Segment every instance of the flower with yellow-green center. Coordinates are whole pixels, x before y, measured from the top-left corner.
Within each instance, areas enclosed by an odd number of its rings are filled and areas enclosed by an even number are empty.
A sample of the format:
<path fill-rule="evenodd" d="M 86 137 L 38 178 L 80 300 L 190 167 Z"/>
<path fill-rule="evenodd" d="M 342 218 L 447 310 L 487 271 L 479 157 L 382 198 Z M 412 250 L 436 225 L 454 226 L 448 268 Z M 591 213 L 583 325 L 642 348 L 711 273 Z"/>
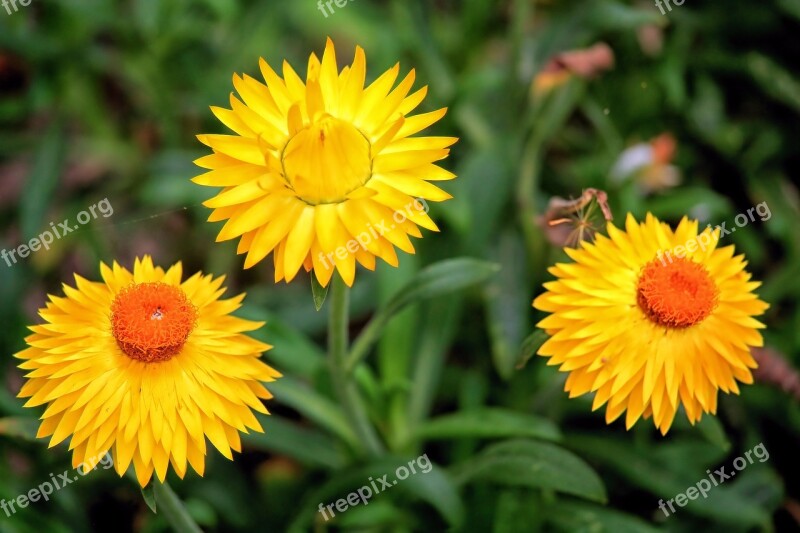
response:
<path fill-rule="evenodd" d="M 757 367 L 750 348 L 764 345 L 759 330 L 765 326 L 754 318 L 769 308 L 753 291 L 760 286 L 745 270 L 746 262 L 742 255 L 734 256 L 734 246 L 717 247 L 720 231 L 707 229 L 698 235 L 698 223 L 684 218 L 675 230 L 648 214 L 644 223 L 637 223 L 630 214 L 623 231 L 608 223 L 608 237 L 598 236 L 594 244 L 583 242 L 579 249 L 564 249 L 574 262 L 557 264 L 549 270 L 557 279 L 545 284 L 546 292 L 535 299 L 534 307 L 550 314 L 538 323 L 550 336 L 537 353 L 549 358 L 548 365 L 559 365 L 559 370 L 569 373 L 565 387 L 571 398 L 594 392 L 593 410 L 606 405 L 606 420 L 609 424 L 625 412 L 628 430 L 640 417 L 652 417 L 656 426 L 666 435 L 681 404 L 692 425 L 705 413 L 716 414 L 718 390 L 739 394 L 738 383 L 753 383 L 751 370 Z"/>
<path fill-rule="evenodd" d="M 109 450 L 120 477 L 133 464 L 139 484 L 146 485 L 154 473 L 164 482 L 169 466 L 183 479 L 189 464 L 201 477 L 204 473 L 208 439 L 224 456 L 232 460 L 232 451 L 241 452 L 240 432 L 263 431 L 253 412 L 268 413 L 261 400 L 273 397 L 261 383 L 273 381 L 281 375 L 258 358 L 271 347 L 245 334 L 264 325 L 230 315 L 240 306 L 245 294 L 222 300 L 224 278 L 198 273 L 182 282 L 182 267 L 179 262 L 165 272 L 147 256 L 136 260 L 132 273 L 115 262 L 112 267 L 100 264 L 103 282 L 93 282 L 75 275 L 76 287 L 63 286 L 65 297 L 50 296 L 46 307 L 38 311 L 44 322 L 29 328 L 33 333 L 26 338 L 27 348 L 17 354 L 20 368 L 29 372 L 18 396 L 29 399 L 25 407 L 46 406 L 37 438 L 50 437 L 51 448 L 68 439 L 74 466 L 96 464 Z"/>
<path fill-rule="evenodd" d="M 209 221 L 226 221 L 216 240 L 239 239 L 238 254 L 247 253 L 244 266 L 250 268 L 272 253 L 276 281 L 293 279 L 301 267 L 313 271 L 318 281 L 326 287 L 336 269 L 349 286 L 354 282 L 356 263 L 374 270 L 376 256 L 396 267 L 398 263 L 395 247 L 414 254 L 409 236 L 421 237 L 419 226 L 438 232 L 422 201 L 444 201 L 452 196 L 430 182 L 453 179 L 455 175 L 434 164 L 448 156 L 454 137 L 417 137 L 413 136 L 442 118 L 446 109 L 411 115 L 427 95 L 426 87 L 409 94 L 415 79 L 414 69 L 392 90 L 400 70 L 397 64 L 365 88 L 366 62 L 364 51 L 357 46 L 353 63 L 339 71 L 333 43 L 329 38 L 321 61 L 312 53 L 304 80 L 284 61 L 282 78 L 262 58 L 260 65 L 265 84 L 247 75 L 232 77 L 239 96 L 230 95 L 231 109 L 212 107 L 212 111 L 234 135 L 201 135 L 197 138 L 214 151 L 195 163 L 210 171 L 193 179 L 198 184 L 223 189 L 203 205 L 213 208 Z"/>

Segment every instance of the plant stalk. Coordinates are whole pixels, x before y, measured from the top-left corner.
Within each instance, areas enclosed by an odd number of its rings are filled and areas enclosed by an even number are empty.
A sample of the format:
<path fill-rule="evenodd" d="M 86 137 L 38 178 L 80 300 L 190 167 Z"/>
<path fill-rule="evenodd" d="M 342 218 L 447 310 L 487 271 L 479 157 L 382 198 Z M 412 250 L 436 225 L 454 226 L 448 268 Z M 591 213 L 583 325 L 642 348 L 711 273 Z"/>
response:
<path fill-rule="evenodd" d="M 347 418 L 367 453 L 374 456 L 381 455 L 384 449 L 373 426 L 367 416 L 363 401 L 351 372 L 347 368 L 347 359 L 349 340 L 349 290 L 340 276 L 336 273 L 331 281 L 330 310 L 328 333 L 329 362 L 331 369 L 331 377 L 335 389 Z"/>
<path fill-rule="evenodd" d="M 189 514 L 184 504 L 167 483 L 161 483 L 155 479 L 153 487 L 156 500 L 157 512 L 162 514 L 177 533 L 202 533 L 202 531 Z"/>

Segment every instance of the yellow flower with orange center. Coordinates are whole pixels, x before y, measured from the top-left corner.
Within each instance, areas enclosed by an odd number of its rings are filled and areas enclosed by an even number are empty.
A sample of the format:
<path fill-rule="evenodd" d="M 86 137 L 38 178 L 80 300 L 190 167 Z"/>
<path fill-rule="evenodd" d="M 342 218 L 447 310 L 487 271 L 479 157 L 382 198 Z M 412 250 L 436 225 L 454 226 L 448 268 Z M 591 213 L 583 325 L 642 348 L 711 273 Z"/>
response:
<path fill-rule="evenodd" d="M 329 38 L 321 61 L 311 53 L 305 81 L 284 61 L 282 79 L 262 58 L 260 66 L 266 85 L 251 77 L 234 75 L 233 83 L 241 99 L 231 94 L 231 109 L 211 108 L 215 115 L 236 135 L 200 135 L 199 140 L 214 150 L 214 154 L 197 159 L 196 164 L 210 171 L 192 180 L 200 185 L 224 188 L 220 193 L 203 204 L 213 209 L 209 221 L 227 221 L 216 240 L 239 239 L 238 253 L 247 253 L 244 266 L 250 268 L 272 253 L 276 280 L 292 281 L 301 267 L 312 271 L 324 287 L 337 269 L 349 286 L 354 282 L 356 263 L 374 270 L 376 256 L 397 267 L 396 247 L 408 253 L 415 253 L 409 236 L 421 237 L 419 226 L 438 232 L 421 200 L 444 201 L 452 196 L 429 182 L 454 179 L 455 175 L 433 164 L 447 157 L 456 137 L 412 137 L 443 117 L 446 109 L 410 116 L 426 96 L 427 88 L 408 94 L 415 80 L 414 69 L 392 90 L 400 69 L 397 64 L 365 88 L 366 62 L 364 51 L 357 46 L 353 64 L 338 70 L 333 43 Z"/>
<path fill-rule="evenodd" d="M 268 413 L 261 400 L 272 398 L 261 382 L 271 382 L 281 375 L 258 358 L 271 347 L 243 333 L 260 328 L 264 324 L 230 316 L 240 305 L 245 295 L 222 300 L 224 278 L 198 273 L 183 282 L 180 262 L 165 271 L 146 257 L 136 260 L 132 273 L 116 264 L 100 265 L 103 282 L 92 282 L 76 275 L 76 288 L 64 286 L 65 297 L 50 296 L 46 307 L 38 312 L 45 323 L 29 327 L 33 333 L 26 338 L 28 348 L 16 354 L 22 369 L 29 371 L 19 396 L 29 399 L 25 407 L 47 405 L 37 437 L 50 437 L 51 448 L 69 438 L 75 468 L 111 451 L 115 467 L 121 477 L 133 463 L 139 483 L 146 486 L 154 471 L 163 482 L 170 464 L 179 477 L 184 478 L 189 464 L 201 476 L 204 472 L 207 439 L 228 459 L 241 450 L 240 432 L 263 431 L 253 412 Z"/>
<path fill-rule="evenodd" d="M 609 424 L 626 411 L 626 428 L 630 428 L 640 417 L 652 418 L 663 435 L 668 431 L 681 404 L 691 424 L 700 420 L 703 412 L 716 414 L 718 390 L 739 394 L 737 382 L 752 383 L 751 369 L 758 367 L 749 348 L 763 346 L 762 323 L 754 319 L 769 307 L 752 292 L 759 286 L 744 269 L 747 264 L 742 255 L 734 256 L 734 246 L 718 248 L 719 230 L 706 229 L 698 235 L 698 223 L 684 218 L 675 230 L 648 214 L 643 224 L 628 215 L 625 232 L 608 223 L 608 237 L 598 235 L 593 245 L 584 241 L 579 249 L 564 249 L 574 262 L 556 265 L 549 270 L 557 279 L 545 284 L 546 292 L 535 299 L 533 307 L 551 314 L 536 324 L 550 335 L 537 354 L 550 358 L 547 365 L 560 365 L 559 370 L 569 373 L 565 387 L 571 398 L 594 392 L 593 411 L 606 404 L 606 420 Z"/>

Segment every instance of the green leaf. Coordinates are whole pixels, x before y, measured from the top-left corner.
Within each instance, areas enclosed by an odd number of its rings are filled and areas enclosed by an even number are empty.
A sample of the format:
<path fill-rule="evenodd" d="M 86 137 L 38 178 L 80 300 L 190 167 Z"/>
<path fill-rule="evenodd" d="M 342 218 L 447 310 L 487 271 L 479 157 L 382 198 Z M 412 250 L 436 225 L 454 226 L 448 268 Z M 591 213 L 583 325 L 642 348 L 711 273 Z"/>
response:
<path fill-rule="evenodd" d="M 191 162 L 202 154 L 191 150 L 164 150 L 149 160 L 145 171 L 153 178 L 144 182 L 138 193 L 142 201 L 146 205 L 174 209 L 181 206 L 192 207 L 203 202 L 209 198 L 211 189 L 195 185 L 190 179 L 204 171 Z"/>
<path fill-rule="evenodd" d="M 532 142 L 537 146 L 543 146 L 551 140 L 557 133 L 563 129 L 564 125 L 578 105 L 586 89 L 586 85 L 583 80 L 572 78 L 558 90 L 547 94 L 541 99 L 536 101 L 535 116 Z"/>
<path fill-rule="evenodd" d="M 529 437 L 557 441 L 561 439 L 561 434 L 557 427 L 549 420 L 536 416 L 498 408 L 482 408 L 443 416 L 430 420 L 421 426 L 418 431 L 420 437 L 430 439 L 489 438 Z"/>
<path fill-rule="evenodd" d="M 741 124 L 734 124 L 726 115 L 724 90 L 711 76 L 701 76 L 697 79 L 693 97 L 689 106 L 687 117 L 691 126 L 695 133 L 722 153 L 729 157 L 734 157 L 742 148 L 745 132 Z"/>
<path fill-rule="evenodd" d="M 450 298 L 440 298 L 423 307 L 422 324 L 436 322 L 437 328 L 424 328 L 419 334 L 419 341 L 413 368 L 409 406 L 409 420 L 412 427 L 428 417 L 433 408 L 448 354 L 449 348 L 457 334 L 458 328 L 463 311 L 463 296 L 457 295 Z"/>
<path fill-rule="evenodd" d="M 396 315 L 385 327 L 376 348 L 376 360 L 382 389 L 377 397 L 367 403 L 371 408 L 373 420 L 386 420 L 387 434 L 397 442 L 402 442 L 408 439 L 408 399 L 410 392 L 410 376 L 415 355 L 417 338 L 407 333 L 411 331 L 419 331 L 419 306 L 411 305 Z M 420 258 L 414 254 L 393 270 L 382 269 L 377 272 L 378 288 L 378 299 L 381 303 L 389 300 L 418 273 Z M 356 370 L 356 374 L 367 369 L 367 365 L 362 365 Z M 394 444 L 390 443 L 393 449 L 397 449 Z"/>
<path fill-rule="evenodd" d="M 412 475 L 398 485 L 401 489 L 429 503 L 443 516 L 453 529 L 458 529 L 463 521 L 464 509 L 456 484 L 442 468 L 434 468 L 428 472 Z"/>
<path fill-rule="evenodd" d="M 518 361 L 518 347 L 524 337 L 526 331 L 530 329 L 529 318 L 532 314 L 531 297 L 527 291 L 526 266 L 526 254 L 521 236 L 514 232 L 508 231 L 501 235 L 492 255 L 497 258 L 504 267 L 485 288 L 486 316 L 489 331 L 492 342 L 492 356 L 495 367 L 499 375 L 507 381 L 513 374 Z"/>
<path fill-rule="evenodd" d="M 408 527 L 413 523 L 410 517 L 390 502 L 382 501 L 373 501 L 366 507 L 357 507 L 349 509 L 347 513 L 343 514 L 337 522 L 342 531 L 381 531 L 404 526 Z"/>
<path fill-rule="evenodd" d="M 316 311 L 320 311 L 327 296 L 329 286 L 323 287 L 319 282 L 313 272 L 310 277 L 311 281 L 312 293 L 314 304 Z"/>
<path fill-rule="evenodd" d="M 278 416 L 256 415 L 264 429 L 264 433 L 251 433 L 242 437 L 244 443 L 251 447 L 291 457 L 303 463 L 313 466 L 320 466 L 333 469 L 340 468 L 344 465 L 344 458 L 337 448 L 337 443 L 327 435 L 317 430 L 304 427 Z"/>
<path fill-rule="evenodd" d="M 652 450 L 637 448 L 627 440 L 583 434 L 568 436 L 567 440 L 572 448 L 576 448 L 582 453 L 612 468 L 631 483 L 653 494 L 655 502 L 660 498 L 667 500 L 695 485 L 702 480 L 708 480 L 706 469 L 714 469 L 722 465 L 729 474 L 732 465 L 719 462 L 716 458 L 722 456 L 717 448 L 701 442 L 702 447 L 698 447 L 698 442 L 677 442 L 670 445 L 662 444 Z M 751 498 L 736 493 L 735 487 L 739 482 L 738 475 L 735 483 L 720 485 L 712 488 L 705 498 L 699 498 L 688 503 L 681 511 L 708 518 L 720 523 L 752 526 L 768 523 L 770 518 L 765 509 Z M 707 457 L 698 460 L 701 455 L 713 457 L 710 461 Z"/>
<path fill-rule="evenodd" d="M 66 138 L 61 124 L 57 121 L 51 125 L 41 142 L 36 153 L 31 171 L 26 181 L 26 185 L 20 201 L 21 229 L 24 241 L 29 240 L 39 233 L 46 225 L 45 217 L 56 189 L 66 153 Z"/>
<path fill-rule="evenodd" d="M 507 146 L 493 146 L 486 149 L 469 151 L 458 164 L 455 170 L 459 178 L 450 185 L 447 191 L 462 201 L 444 203 L 436 206 L 446 223 L 459 233 L 469 245 L 464 253 L 484 255 L 496 237 L 497 229 L 509 215 L 507 210 L 517 179 L 517 173 L 510 163 L 509 150 Z M 492 175 L 492 179 L 485 178 Z"/>
<path fill-rule="evenodd" d="M 607 502 L 606 491 L 600 478 L 585 462 L 573 453 L 552 444 L 527 440 L 512 440 L 489 446 L 478 456 L 456 467 L 453 473 L 457 483 L 461 485 L 477 481 L 494 483 L 502 485 L 549 489 L 603 503 Z"/>
<path fill-rule="evenodd" d="M 655 533 L 661 531 L 638 517 L 584 502 L 559 501 L 549 508 L 549 521 L 558 531 L 571 532 L 616 533 Z"/>
<path fill-rule="evenodd" d="M 717 417 L 711 416 L 704 416 L 696 426 L 707 441 L 717 446 L 724 451 L 728 452 L 731 448 L 731 444 L 726 435 L 723 426 Z"/>
<path fill-rule="evenodd" d="M 439 262 L 420 271 L 404 288 L 400 290 L 384 309 L 380 313 L 392 315 L 409 304 L 428 299 L 452 293 L 483 282 L 500 269 L 499 265 L 471 258 L 457 258 Z"/>
<path fill-rule="evenodd" d="M 264 354 L 263 358 L 284 374 L 310 380 L 316 378 L 320 372 L 327 371 L 325 355 L 321 349 L 305 335 L 283 321 L 277 314 L 269 313 L 256 306 L 245 304 L 239 314 L 244 318 L 267 321 L 265 326 L 252 333 L 256 338 L 273 346 L 273 348 Z"/>
<path fill-rule="evenodd" d="M 784 479 L 771 468 L 752 468 L 748 465 L 748 470 L 730 487 L 731 493 L 737 497 L 756 505 L 765 510 L 771 515 L 782 507 L 785 497 Z M 760 464 L 754 461 L 754 465 Z"/>
<path fill-rule="evenodd" d="M 324 506 L 342 499 L 361 488 L 369 488 L 373 494 L 367 500 L 367 504 L 384 499 L 396 500 L 398 495 L 410 495 L 427 502 L 436 509 L 455 531 L 462 525 L 465 509 L 456 485 L 444 469 L 428 461 L 429 466 L 426 473 L 419 461 L 427 454 L 414 459 L 394 457 L 381 458 L 365 466 L 360 466 L 337 472 L 331 479 L 309 495 L 300 507 L 299 514 L 287 531 L 308 531 L 310 524 L 319 517 L 318 507 L 321 502 Z M 334 517 L 328 516 L 331 524 L 338 524 L 337 520 L 341 515 L 336 511 Z M 402 466 L 409 477 L 400 480 L 398 472 Z M 415 474 L 410 472 L 409 463 L 414 463 Z M 385 477 L 388 487 L 377 481 Z M 372 483 L 379 488 L 376 494 L 373 489 Z M 355 508 L 363 504 L 359 503 Z"/>
<path fill-rule="evenodd" d="M 283 404 L 291 407 L 317 424 L 357 448 L 359 447 L 357 438 L 339 406 L 313 389 L 287 376 L 269 384 L 269 391 Z"/>
<path fill-rule="evenodd" d="M 382 330 L 392 317 L 408 305 L 427 299 L 450 294 L 485 281 L 501 267 L 495 264 L 471 258 L 458 258 L 438 262 L 422 270 L 391 299 L 388 304 L 378 311 L 354 343 L 348 358 L 347 369 L 352 371 L 365 356 L 379 337 Z"/>
<path fill-rule="evenodd" d="M 155 481 L 151 480 L 145 487 L 141 488 L 141 492 L 144 500 L 147 505 L 153 513 L 157 513 L 157 504 L 154 485 Z"/>
<path fill-rule="evenodd" d="M 36 418 L 12 417 L 10 418 L 4 418 L 0 419 L 0 436 L 6 436 L 31 441 L 37 441 L 36 437 L 40 423 Z"/>
<path fill-rule="evenodd" d="M 594 27 L 606 31 L 616 31 L 627 30 L 632 31 L 647 25 L 666 26 L 668 22 L 662 14 L 651 6 L 631 6 L 615 1 L 604 1 L 591 4 L 590 8 L 585 11 L 589 24 Z"/>
<path fill-rule="evenodd" d="M 746 57 L 746 63 L 748 71 L 766 94 L 790 107 L 796 112 L 800 112 L 800 82 L 785 68 L 767 56 L 752 51 Z"/>
<path fill-rule="evenodd" d="M 546 511 L 552 503 L 553 494 L 542 491 L 532 491 L 528 489 L 519 487 L 503 488 L 499 493 L 494 511 L 492 533 L 528 533 L 532 531 L 542 531 Z M 490 490 L 497 490 L 493 486 Z"/>
<path fill-rule="evenodd" d="M 544 330 L 538 328 L 523 341 L 516 368 L 521 369 L 525 367 L 530 359 L 535 355 L 536 355 L 540 347 L 548 340 L 549 336 Z"/>
<path fill-rule="evenodd" d="M 800 20 L 800 3 L 796 0 L 778 0 L 777 3 L 778 7 L 784 11 L 787 14 L 793 17 L 798 20 Z"/>

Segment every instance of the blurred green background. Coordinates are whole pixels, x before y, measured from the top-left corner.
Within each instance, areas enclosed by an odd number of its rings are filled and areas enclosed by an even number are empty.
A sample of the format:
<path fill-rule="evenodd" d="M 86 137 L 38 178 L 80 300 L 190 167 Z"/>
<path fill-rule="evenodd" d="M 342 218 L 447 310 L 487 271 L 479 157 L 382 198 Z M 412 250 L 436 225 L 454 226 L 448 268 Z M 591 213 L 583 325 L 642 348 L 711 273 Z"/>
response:
<path fill-rule="evenodd" d="M 768 379 L 720 399 L 719 415 L 691 428 L 681 412 L 667 437 L 661 437 L 647 420 L 626 433 L 622 421 L 606 427 L 602 412 L 591 413 L 591 397 L 567 400 L 563 376 L 522 346 L 539 317 L 530 303 L 549 277 L 545 267 L 566 257 L 536 222 L 552 196 L 577 198 L 589 186 L 605 190 L 618 224 L 629 211 L 641 219 L 649 211 L 674 224 L 685 214 L 716 226 L 765 201 L 771 213 L 726 238 L 746 255 L 768 309 L 765 341 L 789 362 L 773 379 L 790 385 L 800 363 L 800 201 L 797 184 L 800 95 L 800 1 L 688 1 L 663 15 L 651 1 L 354 0 L 324 17 L 313 0 L 231 2 L 224 0 L 122 1 L 34 0 L 27 6 L 0 8 L 0 248 L 10 249 L 107 197 L 115 211 L 10 267 L 0 263 L 0 498 L 12 499 L 70 467 L 68 449 L 29 439 L 35 413 L 15 398 L 23 379 L 11 355 L 24 347 L 25 325 L 37 322 L 36 310 L 75 273 L 98 280 L 98 261 L 132 264 L 133 258 L 149 252 L 161 266 L 182 259 L 186 271 L 226 273 L 229 290 L 249 292 L 242 316 L 269 321 L 258 336 L 276 347 L 264 357 L 287 377 L 275 384 L 265 435 L 252 435 L 234 463 L 210 453 L 206 477 L 172 482 L 197 522 L 208 531 L 726 531 L 793 531 L 800 529 L 800 411 L 797 398 Z M 257 76 L 260 55 L 276 67 L 286 58 L 301 73 L 311 51 L 321 54 L 327 35 L 335 39 L 340 67 L 351 60 L 356 43 L 366 49 L 369 80 L 400 60 L 402 72 L 417 68 L 417 86 L 431 85 L 424 111 L 449 106 L 449 113 L 429 134 L 461 137 L 444 166 L 460 177 L 443 185 L 455 198 L 432 209 L 442 233 L 426 233 L 415 256 L 402 255 L 398 270 L 380 263 L 375 273 L 359 272 L 352 296 L 352 334 L 425 266 L 448 257 L 469 256 L 501 265 L 496 275 L 455 294 L 421 300 L 391 320 L 360 382 L 391 455 L 369 465 L 355 458 L 342 439 L 340 406 L 331 391 L 324 356 L 326 313 L 314 311 L 307 275 L 288 285 L 272 283 L 271 260 L 245 273 L 233 242 L 213 244 L 221 223 L 207 224 L 209 190 L 193 185 L 194 159 L 206 153 L 195 134 L 224 131 L 207 107 L 227 105 L 233 71 Z M 167 531 L 167 521 L 149 511 L 135 482 L 102 470 L 9 517 L 0 511 L 0 532 L 81 531 Z M 317 512 L 318 503 L 329 503 L 366 483 L 366 478 L 426 452 L 436 466 L 326 524 Z M 668 518 L 658 508 L 658 500 L 671 498 L 762 441 L 771 456 Z M 611 171 L 657 138 L 674 140 L 676 154 L 622 175 Z M 558 54 L 606 42 L 615 56 L 614 67 L 588 76 L 579 65 L 593 57 Z"/>

